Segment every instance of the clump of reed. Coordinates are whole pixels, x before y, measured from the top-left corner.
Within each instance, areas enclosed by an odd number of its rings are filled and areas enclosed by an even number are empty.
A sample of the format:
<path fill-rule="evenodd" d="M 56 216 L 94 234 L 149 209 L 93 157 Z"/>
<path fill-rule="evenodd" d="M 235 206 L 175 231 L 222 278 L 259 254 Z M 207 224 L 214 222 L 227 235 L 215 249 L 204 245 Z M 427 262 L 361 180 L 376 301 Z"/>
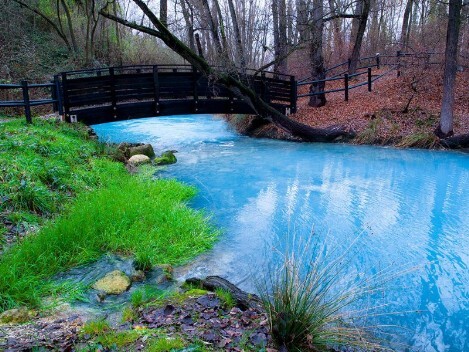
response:
<path fill-rule="evenodd" d="M 312 235 L 306 240 L 293 236 L 292 244 L 282 251 L 275 250 L 279 261 L 267 270 L 267 274 L 258 284 L 258 291 L 268 315 L 272 339 L 281 351 L 332 351 L 345 347 L 349 350 L 355 348 L 361 351 L 390 351 L 374 333 L 379 326 L 368 325 L 367 318 L 376 315 L 381 306 L 373 306 L 362 309 L 356 308 L 359 303 L 382 290 L 384 284 L 397 277 L 404 274 L 406 270 L 398 272 L 390 268 L 382 270 L 377 274 L 367 278 L 357 278 L 361 275 L 346 275 L 352 248 L 357 239 L 340 255 L 336 249 L 329 253 L 325 245 L 319 244 L 316 236 Z"/>

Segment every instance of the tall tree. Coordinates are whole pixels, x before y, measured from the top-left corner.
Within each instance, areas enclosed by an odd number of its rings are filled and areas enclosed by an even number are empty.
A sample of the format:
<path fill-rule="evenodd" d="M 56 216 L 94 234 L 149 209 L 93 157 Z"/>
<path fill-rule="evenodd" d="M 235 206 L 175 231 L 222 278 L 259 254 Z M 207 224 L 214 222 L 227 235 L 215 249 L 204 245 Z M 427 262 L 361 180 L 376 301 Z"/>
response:
<path fill-rule="evenodd" d="M 407 0 L 407 1 L 403 17 L 402 27 L 401 34 L 400 43 L 401 41 L 401 49 L 405 51 L 407 47 L 410 34 L 410 20 L 413 2 L 413 0 Z"/>
<path fill-rule="evenodd" d="M 440 117 L 440 122 L 436 132 L 437 135 L 442 138 L 450 136 L 453 134 L 453 114 L 456 73 L 457 73 L 457 65 L 458 43 L 461 20 L 461 16 L 462 0 L 449 0 L 449 13 L 447 29 L 445 56 L 445 62 L 443 84 L 443 93 Z"/>
<path fill-rule="evenodd" d="M 325 80 L 325 72 L 323 50 L 324 15 L 323 0 L 313 0 L 313 6 L 312 23 L 310 28 L 311 32 L 310 56 L 311 62 L 311 76 L 314 81 L 320 81 L 313 84 L 310 87 L 310 93 L 315 94 L 310 96 L 309 105 L 315 107 L 320 107 L 326 105 L 326 97 L 324 93 L 325 83 L 320 80 Z"/>
<path fill-rule="evenodd" d="M 272 8 L 274 43 L 274 53 L 275 57 L 274 72 L 283 74 L 287 74 L 287 54 L 288 50 L 287 39 L 287 27 L 286 4 L 285 0 L 272 0 Z"/>
<path fill-rule="evenodd" d="M 366 28 L 368 18 L 370 9 L 370 0 L 358 0 L 362 5 L 360 6 L 361 12 L 358 20 L 359 22 L 357 30 L 354 44 L 352 52 L 350 59 L 350 63 L 349 72 L 351 74 L 355 73 L 356 69 L 357 69 L 360 52 L 364 35 Z"/>

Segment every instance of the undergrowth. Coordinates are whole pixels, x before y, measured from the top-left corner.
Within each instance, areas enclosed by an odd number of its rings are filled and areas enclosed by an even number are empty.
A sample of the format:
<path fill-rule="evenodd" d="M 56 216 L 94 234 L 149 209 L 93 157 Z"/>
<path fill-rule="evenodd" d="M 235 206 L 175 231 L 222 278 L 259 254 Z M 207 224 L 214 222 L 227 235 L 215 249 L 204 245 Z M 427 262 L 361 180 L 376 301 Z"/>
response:
<path fill-rule="evenodd" d="M 195 189 L 172 180 L 151 179 L 152 170 L 136 175 L 130 175 L 123 165 L 98 156 L 100 147 L 95 141 L 88 141 L 83 131 L 69 125 L 38 121 L 33 126 L 25 126 L 24 122 L 14 121 L 0 125 L 2 150 L 1 178 L 2 214 L 9 216 L 18 211 L 36 215 L 57 213 L 61 209 L 60 216 L 46 222 L 38 232 L 5 250 L 0 259 L 0 311 L 22 305 L 39 306 L 42 297 L 56 292 L 57 286 L 51 284 L 51 278 L 56 274 L 76 266 L 94 261 L 107 252 L 146 258 L 154 265 L 159 263 L 182 264 L 210 247 L 216 239 L 217 232 L 209 224 L 205 215 L 186 206 L 186 202 L 196 193 Z"/>

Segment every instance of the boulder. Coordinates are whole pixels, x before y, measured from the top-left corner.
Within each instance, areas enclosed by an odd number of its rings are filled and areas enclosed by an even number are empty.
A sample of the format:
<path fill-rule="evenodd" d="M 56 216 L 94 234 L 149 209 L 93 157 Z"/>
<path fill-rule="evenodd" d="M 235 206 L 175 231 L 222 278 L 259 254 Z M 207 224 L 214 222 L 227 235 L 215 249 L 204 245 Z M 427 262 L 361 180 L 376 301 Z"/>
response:
<path fill-rule="evenodd" d="M 117 295 L 126 291 L 131 285 L 131 281 L 129 277 L 123 272 L 119 270 L 115 270 L 108 273 L 102 278 L 96 282 L 94 284 L 92 287 L 97 290 L 109 294 Z"/>
<path fill-rule="evenodd" d="M 142 270 L 134 270 L 131 275 L 131 281 L 133 282 L 137 282 L 144 281 L 146 277 L 145 272 Z"/>
<path fill-rule="evenodd" d="M 20 308 L 8 310 L 0 314 L 0 324 L 18 324 L 23 323 L 29 321 L 33 316 L 34 318 L 34 313 L 26 308 L 27 307 L 20 307 Z"/>
<path fill-rule="evenodd" d="M 178 151 L 171 150 L 165 152 L 158 157 L 154 159 L 154 161 L 156 165 L 164 165 L 173 164 L 177 162 L 177 160 L 174 154 L 175 153 Z"/>
<path fill-rule="evenodd" d="M 136 154 L 138 155 L 134 155 L 129 158 L 128 163 L 134 166 L 150 163 L 150 159 L 148 156 L 141 154 Z"/>
<path fill-rule="evenodd" d="M 145 144 L 143 145 L 130 147 L 129 150 L 129 156 L 131 157 L 135 155 L 140 155 L 140 154 L 148 156 L 149 158 L 153 158 L 155 157 L 155 153 L 151 144 Z"/>

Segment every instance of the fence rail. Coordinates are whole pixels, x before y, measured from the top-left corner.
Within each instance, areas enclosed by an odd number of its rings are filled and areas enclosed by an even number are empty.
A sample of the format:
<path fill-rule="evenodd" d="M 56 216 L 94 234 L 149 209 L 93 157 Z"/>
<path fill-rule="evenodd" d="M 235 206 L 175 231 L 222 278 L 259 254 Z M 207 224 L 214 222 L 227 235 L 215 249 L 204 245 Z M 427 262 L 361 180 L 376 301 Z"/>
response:
<path fill-rule="evenodd" d="M 361 71 L 349 74 L 351 62 L 350 59 L 326 69 L 325 72 L 326 78 L 317 80 L 311 80 L 311 76 L 297 81 L 297 87 L 308 85 L 312 85 L 342 80 L 344 84 L 342 88 L 336 88 L 322 91 L 299 94 L 298 97 L 306 97 L 344 91 L 344 100 L 348 102 L 349 92 L 352 89 L 367 85 L 369 91 L 371 91 L 373 82 L 387 75 L 392 71 L 396 70 L 398 78 L 401 73 L 401 68 L 407 65 L 413 65 L 415 60 L 419 60 L 423 59 L 425 67 L 432 65 L 441 65 L 441 62 L 432 62 L 431 57 L 442 53 L 431 52 L 417 53 L 404 53 L 397 51 L 395 55 L 383 55 L 377 54 L 373 56 L 364 57 L 359 59 L 359 64 L 368 61 L 368 65 L 361 65 L 355 69 Z M 367 80 L 353 85 L 348 85 L 351 78 L 367 74 Z M 383 66 L 387 66 L 392 68 L 381 74 L 377 74 L 373 75 L 372 71 L 374 68 L 379 69 Z M 335 70 L 343 67 L 347 65 L 346 69 L 327 77 L 327 73 L 331 74 Z M 405 61 L 410 58 L 410 62 Z"/>
<path fill-rule="evenodd" d="M 0 101 L 0 107 L 23 107 L 27 123 L 32 123 L 31 107 L 46 105 L 52 105 L 54 111 L 59 111 L 59 115 L 63 113 L 62 108 L 62 99 L 59 76 L 55 76 L 53 81 L 49 83 L 32 84 L 25 80 L 21 81 L 21 84 L 0 84 L 0 90 L 21 90 L 22 96 L 22 100 L 10 100 Z M 31 99 L 31 89 L 48 88 L 49 90 L 50 98 Z"/>

